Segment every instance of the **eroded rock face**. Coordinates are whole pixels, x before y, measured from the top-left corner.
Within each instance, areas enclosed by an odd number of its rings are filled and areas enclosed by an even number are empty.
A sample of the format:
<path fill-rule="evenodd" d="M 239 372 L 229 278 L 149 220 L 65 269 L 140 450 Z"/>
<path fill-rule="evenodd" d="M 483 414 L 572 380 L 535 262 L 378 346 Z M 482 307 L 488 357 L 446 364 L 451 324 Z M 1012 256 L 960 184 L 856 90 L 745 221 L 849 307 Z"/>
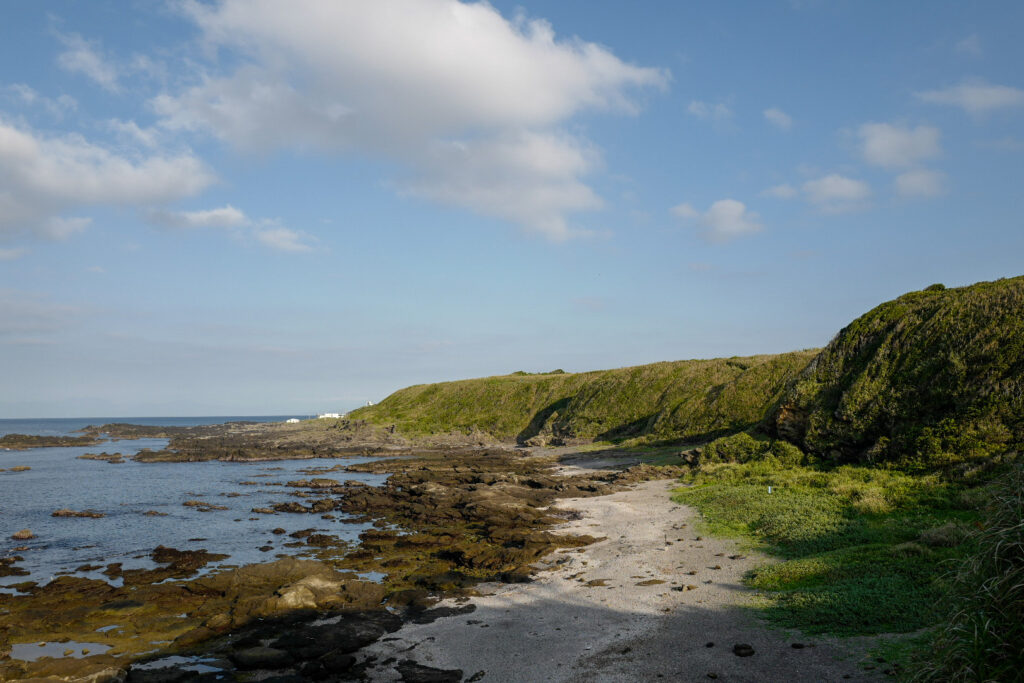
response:
<path fill-rule="evenodd" d="M 774 417 L 773 425 L 776 436 L 799 446 L 803 446 L 807 428 L 807 421 L 808 417 L 806 411 L 792 405 L 784 405 L 779 408 Z"/>

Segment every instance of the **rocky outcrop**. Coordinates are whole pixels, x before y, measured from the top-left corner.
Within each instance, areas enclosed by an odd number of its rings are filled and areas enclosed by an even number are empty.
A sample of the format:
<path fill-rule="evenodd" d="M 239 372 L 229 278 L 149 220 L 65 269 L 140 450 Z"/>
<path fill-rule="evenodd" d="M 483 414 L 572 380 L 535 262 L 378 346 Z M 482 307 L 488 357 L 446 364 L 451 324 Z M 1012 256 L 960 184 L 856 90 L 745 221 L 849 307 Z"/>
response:
<path fill-rule="evenodd" d="M 51 515 L 53 517 L 63 517 L 86 518 L 102 518 L 106 516 L 104 513 L 89 509 L 90 510 L 77 511 L 66 508 L 55 510 Z"/>

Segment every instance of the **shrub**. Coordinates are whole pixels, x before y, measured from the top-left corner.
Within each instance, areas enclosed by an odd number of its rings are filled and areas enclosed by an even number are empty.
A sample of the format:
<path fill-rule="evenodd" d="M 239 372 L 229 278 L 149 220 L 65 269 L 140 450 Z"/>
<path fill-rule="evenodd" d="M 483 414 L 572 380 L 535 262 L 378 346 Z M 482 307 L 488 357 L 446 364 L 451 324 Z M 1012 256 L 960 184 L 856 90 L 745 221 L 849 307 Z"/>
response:
<path fill-rule="evenodd" d="M 745 463 L 769 460 L 771 465 L 796 466 L 804 460 L 804 455 L 800 449 L 792 444 L 779 440 L 772 441 L 762 437 L 756 437 L 747 432 L 741 432 L 714 440 L 703 448 L 700 461 L 707 463 Z"/>

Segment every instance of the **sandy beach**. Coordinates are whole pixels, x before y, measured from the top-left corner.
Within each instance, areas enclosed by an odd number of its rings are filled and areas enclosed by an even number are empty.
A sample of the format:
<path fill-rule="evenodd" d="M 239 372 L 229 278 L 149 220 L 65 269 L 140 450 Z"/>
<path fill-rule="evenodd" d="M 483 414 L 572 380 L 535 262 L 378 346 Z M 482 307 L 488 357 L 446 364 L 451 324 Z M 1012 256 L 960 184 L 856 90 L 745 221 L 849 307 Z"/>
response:
<path fill-rule="evenodd" d="M 870 662 L 871 669 L 862 668 L 864 640 L 841 642 L 769 629 L 742 607 L 754 594 L 740 583 L 745 572 L 769 559 L 741 549 L 735 542 L 700 535 L 696 510 L 671 502 L 672 480 L 641 483 L 628 490 L 603 497 L 561 500 L 556 506 L 579 512 L 578 518 L 562 526 L 558 531 L 606 538 L 585 548 L 562 550 L 546 557 L 534 582 L 523 584 L 484 584 L 479 598 L 445 601 L 441 606 L 460 607 L 463 613 L 424 624 L 409 624 L 360 653 L 377 659 L 367 671 L 372 681 L 403 680 L 395 665 L 408 661 L 442 670 L 460 669 L 466 681 L 643 681 L 660 679 L 683 681 L 787 681 L 880 680 L 883 664 Z"/>

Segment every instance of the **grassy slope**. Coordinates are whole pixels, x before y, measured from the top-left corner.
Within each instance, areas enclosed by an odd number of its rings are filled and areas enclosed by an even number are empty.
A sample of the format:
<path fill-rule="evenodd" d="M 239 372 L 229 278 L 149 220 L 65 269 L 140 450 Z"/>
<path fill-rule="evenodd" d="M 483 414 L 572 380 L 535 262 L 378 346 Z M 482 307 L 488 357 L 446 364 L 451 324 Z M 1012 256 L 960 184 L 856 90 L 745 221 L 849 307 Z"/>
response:
<path fill-rule="evenodd" d="M 896 462 L 905 467 L 932 467 L 986 460 L 995 453 L 1021 448 L 1024 443 L 1024 276 L 955 289 L 915 291 L 881 305 L 849 324 L 811 363 L 787 393 L 773 426 L 776 432 L 811 453 L 843 462 Z"/>
<path fill-rule="evenodd" d="M 741 430 L 763 420 L 769 408 L 777 403 L 784 388 L 814 355 L 813 350 L 785 354 L 723 359 L 679 361 L 584 373 L 520 374 L 416 386 L 397 391 L 377 405 L 354 411 L 350 417 L 378 424 L 396 424 L 400 432 L 411 435 L 481 431 L 500 439 L 524 441 L 537 435 L 567 439 L 617 440 L 640 437 L 650 440 L 698 439 Z"/>

